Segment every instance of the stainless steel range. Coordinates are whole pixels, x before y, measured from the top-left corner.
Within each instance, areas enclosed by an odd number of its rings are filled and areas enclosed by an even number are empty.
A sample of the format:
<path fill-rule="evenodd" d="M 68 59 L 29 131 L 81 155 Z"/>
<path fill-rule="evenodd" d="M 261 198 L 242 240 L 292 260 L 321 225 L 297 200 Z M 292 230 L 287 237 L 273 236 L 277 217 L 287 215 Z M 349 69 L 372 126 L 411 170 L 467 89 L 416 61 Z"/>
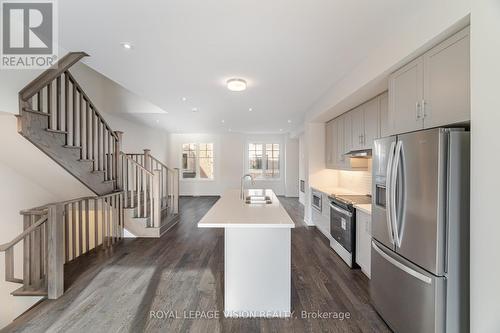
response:
<path fill-rule="evenodd" d="M 331 246 L 347 264 L 351 268 L 355 267 L 355 259 L 356 221 L 354 204 L 368 204 L 372 201 L 371 196 L 365 195 L 338 195 L 340 196 L 330 197 L 330 232 L 333 238 Z"/>

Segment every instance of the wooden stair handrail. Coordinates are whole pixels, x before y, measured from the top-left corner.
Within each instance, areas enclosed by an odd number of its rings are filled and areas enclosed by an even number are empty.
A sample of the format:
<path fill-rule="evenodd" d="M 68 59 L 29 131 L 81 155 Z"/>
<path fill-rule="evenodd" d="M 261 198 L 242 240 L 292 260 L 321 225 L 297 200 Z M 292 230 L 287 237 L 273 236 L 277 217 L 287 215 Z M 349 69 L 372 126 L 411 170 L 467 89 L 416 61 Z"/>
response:
<path fill-rule="evenodd" d="M 16 237 L 10 242 L 0 245 L 0 252 L 2 252 L 6 251 L 17 244 L 20 241 L 42 224 L 47 221 L 48 217 L 49 216 L 44 216 L 38 220 L 32 225 L 26 229 L 21 234 Z"/>
<path fill-rule="evenodd" d="M 166 169 L 171 172 L 173 172 L 178 168 L 171 169 L 173 168 L 170 168 L 163 163 L 159 160 L 151 155 L 150 156 L 152 160 L 153 160 L 162 166 Z"/>
<path fill-rule="evenodd" d="M 19 213 L 22 215 L 42 215 L 47 213 L 47 209 L 49 206 L 58 204 L 65 205 L 85 200 L 105 199 L 107 198 L 123 192 L 124 191 L 116 191 L 105 195 L 99 196 L 87 196 L 60 202 L 47 204 L 47 205 L 42 206 L 31 209 L 23 210 Z"/>
<path fill-rule="evenodd" d="M 51 82 L 84 57 L 89 56 L 86 52 L 70 52 L 63 57 L 55 64 L 52 67 L 45 71 L 32 81 L 24 88 L 19 92 L 20 100 L 26 101 Z"/>
<path fill-rule="evenodd" d="M 139 163 L 133 159 L 127 154 L 123 152 L 120 152 L 120 156 L 121 154 L 123 157 L 131 162 L 139 168 L 147 173 L 148 175 L 153 176 L 154 174 Z M 138 154 L 132 154 L 135 155 L 140 155 Z"/>

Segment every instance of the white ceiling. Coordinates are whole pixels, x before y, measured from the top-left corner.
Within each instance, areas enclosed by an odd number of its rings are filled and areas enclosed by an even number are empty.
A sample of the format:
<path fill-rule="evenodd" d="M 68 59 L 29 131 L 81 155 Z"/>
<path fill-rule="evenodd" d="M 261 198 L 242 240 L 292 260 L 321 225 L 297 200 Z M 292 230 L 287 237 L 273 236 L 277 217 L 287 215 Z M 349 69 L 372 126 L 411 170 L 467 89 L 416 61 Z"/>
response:
<path fill-rule="evenodd" d="M 288 132 L 301 123 L 305 112 L 324 92 L 362 60 L 397 27 L 398 23 L 413 15 L 418 8 L 418 0 L 269 0 L 265 1 L 231 0 L 170 0 L 166 1 L 96 0 L 59 0 L 60 42 L 66 50 L 85 51 L 91 55 L 86 61 L 91 67 L 168 112 L 147 114 L 147 110 L 137 110 L 136 118 L 162 127 L 171 132 L 211 132 L 228 131 L 258 133 Z M 239 93 L 227 91 L 224 80 L 232 77 L 241 77 L 249 82 L 248 90 Z M 132 42 L 133 50 L 123 50 L 120 42 Z M 190 110 L 195 107 L 200 110 L 196 114 Z M 184 103 L 181 97 L 188 97 Z"/>

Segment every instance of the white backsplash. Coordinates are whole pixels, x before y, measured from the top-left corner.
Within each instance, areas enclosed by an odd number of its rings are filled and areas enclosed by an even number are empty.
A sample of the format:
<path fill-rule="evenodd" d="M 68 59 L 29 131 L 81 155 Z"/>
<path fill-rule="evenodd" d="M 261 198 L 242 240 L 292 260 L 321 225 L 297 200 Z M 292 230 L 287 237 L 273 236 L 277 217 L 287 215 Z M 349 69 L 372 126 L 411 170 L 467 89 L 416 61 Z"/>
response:
<path fill-rule="evenodd" d="M 364 194 L 371 194 L 372 184 L 372 178 L 371 171 L 348 171 L 340 170 L 338 178 L 339 180 L 339 186 L 350 190 Z"/>
<path fill-rule="evenodd" d="M 368 161 L 368 171 L 351 171 L 339 170 L 338 181 L 340 187 L 364 194 L 371 194 L 372 190 L 372 161 L 370 158 Z"/>

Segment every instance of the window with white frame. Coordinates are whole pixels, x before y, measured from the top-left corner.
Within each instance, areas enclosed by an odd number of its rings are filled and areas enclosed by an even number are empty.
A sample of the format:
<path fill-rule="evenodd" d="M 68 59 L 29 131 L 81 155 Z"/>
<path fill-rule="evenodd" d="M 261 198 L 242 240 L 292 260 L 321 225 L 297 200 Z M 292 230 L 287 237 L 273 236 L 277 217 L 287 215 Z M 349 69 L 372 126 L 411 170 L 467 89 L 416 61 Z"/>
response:
<path fill-rule="evenodd" d="M 280 144 L 274 143 L 248 143 L 248 172 L 256 179 L 280 179 Z"/>
<path fill-rule="evenodd" d="M 186 143 L 182 145 L 182 179 L 214 179 L 214 147 L 213 143 Z"/>

